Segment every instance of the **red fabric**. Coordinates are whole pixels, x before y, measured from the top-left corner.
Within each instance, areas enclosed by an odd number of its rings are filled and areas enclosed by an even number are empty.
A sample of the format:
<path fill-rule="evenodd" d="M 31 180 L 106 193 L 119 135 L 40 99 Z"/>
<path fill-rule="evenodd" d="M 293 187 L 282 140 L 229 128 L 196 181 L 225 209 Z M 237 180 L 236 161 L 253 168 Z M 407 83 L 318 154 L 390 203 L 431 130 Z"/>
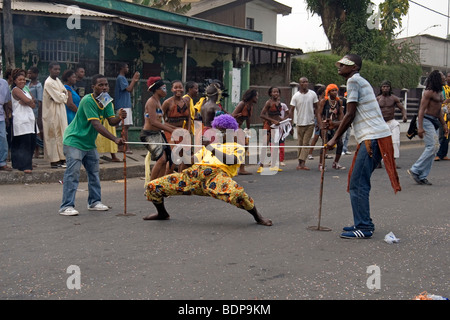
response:
<path fill-rule="evenodd" d="M 398 174 L 396 170 L 396 166 L 392 141 L 391 135 L 387 137 L 378 139 L 377 140 L 384 163 L 384 166 L 390 179 L 392 187 L 395 193 L 401 190 Z M 350 180 L 354 166 L 360 146 L 359 144 L 353 158 L 352 164 L 348 176 L 348 181 L 347 192 L 349 192 Z M 371 157 L 372 152 L 371 147 L 370 140 L 363 141 L 365 142 L 367 151 Z"/>

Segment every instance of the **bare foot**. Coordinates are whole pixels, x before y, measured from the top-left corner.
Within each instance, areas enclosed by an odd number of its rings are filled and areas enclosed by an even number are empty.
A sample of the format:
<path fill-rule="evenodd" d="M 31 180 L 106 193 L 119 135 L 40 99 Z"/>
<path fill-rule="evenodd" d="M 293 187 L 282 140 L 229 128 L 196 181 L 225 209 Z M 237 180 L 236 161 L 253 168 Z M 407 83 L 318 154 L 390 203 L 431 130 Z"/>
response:
<path fill-rule="evenodd" d="M 272 226 L 272 221 L 269 219 L 263 218 L 259 218 L 261 219 L 257 220 L 257 224 L 268 226 Z"/>
<path fill-rule="evenodd" d="M 150 214 L 144 217 L 143 220 L 169 220 L 170 218 L 171 217 L 167 214 L 168 215 L 164 215 L 156 213 L 154 214 Z"/>
<path fill-rule="evenodd" d="M 241 175 L 252 175 L 252 173 L 247 171 L 239 171 L 238 174 Z"/>
<path fill-rule="evenodd" d="M 264 218 L 263 216 L 259 214 L 259 213 L 255 206 L 253 209 L 247 210 L 254 218 L 258 225 L 259 224 L 267 226 L 272 226 L 272 221 L 269 219 Z"/>
<path fill-rule="evenodd" d="M 296 170 L 308 170 L 306 171 L 311 170 L 309 168 L 305 166 L 300 166 L 300 165 L 296 167 Z"/>

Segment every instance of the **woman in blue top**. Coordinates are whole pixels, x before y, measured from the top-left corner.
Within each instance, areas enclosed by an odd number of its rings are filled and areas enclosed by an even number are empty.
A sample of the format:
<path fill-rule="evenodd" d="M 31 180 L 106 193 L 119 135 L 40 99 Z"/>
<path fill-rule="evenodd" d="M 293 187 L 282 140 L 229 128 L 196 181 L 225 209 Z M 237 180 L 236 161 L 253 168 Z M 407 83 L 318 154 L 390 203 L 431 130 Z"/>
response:
<path fill-rule="evenodd" d="M 73 87 L 76 83 L 77 79 L 75 72 L 72 70 L 67 70 L 63 73 L 62 80 L 64 85 L 68 92 L 68 99 L 66 104 L 67 120 L 69 125 L 73 119 L 77 111 L 81 98 L 76 92 Z"/>

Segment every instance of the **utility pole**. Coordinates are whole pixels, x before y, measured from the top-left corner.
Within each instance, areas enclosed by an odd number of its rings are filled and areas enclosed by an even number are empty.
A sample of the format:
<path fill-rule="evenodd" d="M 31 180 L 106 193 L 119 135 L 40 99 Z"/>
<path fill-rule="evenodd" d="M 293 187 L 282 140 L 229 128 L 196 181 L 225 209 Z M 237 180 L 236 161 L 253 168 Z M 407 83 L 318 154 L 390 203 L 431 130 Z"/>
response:
<path fill-rule="evenodd" d="M 14 38 L 14 34 L 12 16 L 11 4 L 11 0 L 3 0 L 3 20 L 4 26 L 3 24 L 4 34 L 4 48 L 5 64 L 6 68 L 10 68 L 15 69 L 15 57 Z"/>

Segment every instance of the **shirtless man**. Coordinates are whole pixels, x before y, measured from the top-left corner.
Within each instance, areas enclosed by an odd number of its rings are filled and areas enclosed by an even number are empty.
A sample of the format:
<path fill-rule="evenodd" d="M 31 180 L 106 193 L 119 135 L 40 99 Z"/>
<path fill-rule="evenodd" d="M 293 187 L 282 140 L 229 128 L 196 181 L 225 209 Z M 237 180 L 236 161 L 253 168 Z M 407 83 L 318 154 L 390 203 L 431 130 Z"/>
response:
<path fill-rule="evenodd" d="M 419 158 L 407 172 L 418 185 L 431 185 L 431 183 L 426 179 L 430 172 L 434 158 L 436 154 L 438 145 L 437 142 L 438 140 L 437 131 L 442 123 L 444 130 L 444 134 L 448 137 L 448 129 L 445 124 L 441 110 L 441 106 L 444 99 L 442 94 L 443 76 L 441 72 L 435 69 L 428 77 L 426 82 L 427 84 L 420 105 L 418 115 L 418 136 L 425 141 L 425 149 Z"/>
<path fill-rule="evenodd" d="M 212 84 L 207 87 L 206 92 L 207 100 L 202 106 L 200 111 L 204 128 L 203 133 L 208 129 L 212 128 L 212 122 L 216 116 L 216 112 L 222 110 L 220 106 L 218 105 L 218 101 L 220 90 L 219 86 L 215 84 Z"/>
<path fill-rule="evenodd" d="M 169 124 L 175 127 L 190 130 L 191 124 L 191 118 L 190 105 L 183 99 L 184 91 L 183 83 L 179 80 L 173 80 L 172 85 L 171 91 L 173 94 L 173 96 L 164 101 L 161 108 L 164 115 L 165 123 Z M 166 140 L 170 143 L 177 143 L 190 144 L 190 136 L 186 137 L 187 141 L 185 139 L 179 140 L 175 141 L 172 137 L 172 133 L 165 130 L 165 134 Z M 170 174 L 174 172 L 175 163 L 171 164 L 173 165 L 167 166 L 165 174 Z M 187 167 L 182 161 L 179 165 L 179 171 L 183 170 Z M 173 149 L 173 146 L 170 147 Z"/>
<path fill-rule="evenodd" d="M 397 159 L 399 158 L 400 150 L 400 126 L 399 122 L 394 119 L 395 109 L 396 107 L 400 109 L 402 113 L 402 118 L 403 122 L 407 122 L 407 117 L 406 110 L 398 97 L 392 94 L 392 89 L 390 81 L 383 81 L 381 85 L 380 92 L 377 97 L 377 100 L 381 110 L 384 119 L 388 125 L 390 129 L 392 137 L 394 150 L 394 158 Z M 378 167 L 381 168 L 381 161 Z"/>
<path fill-rule="evenodd" d="M 173 125 L 161 123 L 157 110 L 161 108 L 160 100 L 166 96 L 166 86 L 160 77 L 151 77 L 147 80 L 148 90 L 154 94 L 146 101 L 144 116 L 145 122 L 140 136 L 141 142 L 158 143 L 156 144 L 147 144 L 146 147 L 151 155 L 151 160 L 156 161 L 156 162 L 151 173 L 150 179 L 153 180 L 164 175 L 165 173 L 167 162 L 172 163 L 171 156 L 171 150 L 170 146 L 162 144 L 167 142 L 162 130 L 172 133 L 177 128 Z"/>

